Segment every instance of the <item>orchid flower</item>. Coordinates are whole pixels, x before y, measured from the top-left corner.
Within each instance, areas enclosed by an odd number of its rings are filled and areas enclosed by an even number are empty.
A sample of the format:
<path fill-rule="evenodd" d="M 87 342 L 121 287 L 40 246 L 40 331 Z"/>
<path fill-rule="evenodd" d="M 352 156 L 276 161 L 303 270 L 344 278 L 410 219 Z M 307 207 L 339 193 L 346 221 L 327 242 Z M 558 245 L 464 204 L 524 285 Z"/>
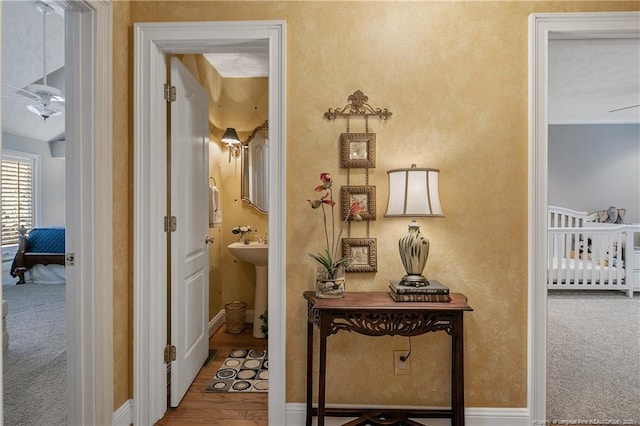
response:
<path fill-rule="evenodd" d="M 317 209 L 321 208 L 323 213 L 323 221 L 326 247 L 324 253 L 318 254 L 309 253 L 309 256 L 321 264 L 327 270 L 328 278 L 336 278 L 336 274 L 339 266 L 348 264 L 350 260 L 348 257 L 338 258 L 338 253 L 339 243 L 343 232 L 344 226 L 350 218 L 357 221 L 362 219 L 360 215 L 365 209 L 361 204 L 355 202 L 350 206 L 348 214 L 341 222 L 336 236 L 335 232 L 336 230 L 334 209 L 336 204 L 333 199 L 332 180 L 329 173 L 321 173 L 320 178 L 322 184 L 316 187 L 314 192 L 322 192 L 327 191 L 318 199 L 307 201 L 313 209 Z M 327 218 L 328 210 L 324 206 L 330 206 L 330 219 L 331 232 L 329 232 L 329 224 Z"/>

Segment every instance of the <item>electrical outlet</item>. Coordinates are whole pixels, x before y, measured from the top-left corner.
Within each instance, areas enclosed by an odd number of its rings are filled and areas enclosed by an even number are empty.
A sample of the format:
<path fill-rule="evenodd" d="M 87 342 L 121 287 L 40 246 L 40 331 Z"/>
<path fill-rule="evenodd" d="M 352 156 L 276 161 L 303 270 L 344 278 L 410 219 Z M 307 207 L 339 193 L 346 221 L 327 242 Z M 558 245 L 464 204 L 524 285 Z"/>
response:
<path fill-rule="evenodd" d="M 407 352 L 406 350 L 393 350 L 394 362 L 394 375 L 410 375 L 410 358 L 403 361 L 399 358 L 406 356 Z"/>

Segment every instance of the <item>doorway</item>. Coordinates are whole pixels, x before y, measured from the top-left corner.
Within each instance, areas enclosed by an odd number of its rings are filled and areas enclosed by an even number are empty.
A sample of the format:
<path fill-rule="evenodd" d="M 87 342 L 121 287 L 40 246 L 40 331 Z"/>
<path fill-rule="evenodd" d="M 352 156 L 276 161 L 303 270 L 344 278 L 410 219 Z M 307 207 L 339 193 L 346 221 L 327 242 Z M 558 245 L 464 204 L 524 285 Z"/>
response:
<path fill-rule="evenodd" d="M 546 271 L 547 267 L 548 142 L 548 63 L 549 39 L 558 34 L 569 37 L 585 38 L 628 37 L 640 38 L 640 13 L 615 13 L 534 14 L 530 16 L 529 25 L 529 213 L 529 333 L 528 403 L 531 421 L 540 422 L 546 419 L 546 395 L 547 305 Z"/>
<path fill-rule="evenodd" d="M 285 195 L 281 188 L 286 188 L 285 150 L 285 23 L 281 21 L 254 22 L 147 23 L 134 25 L 134 52 L 136 63 L 134 74 L 134 142 L 135 172 L 134 229 L 134 318 L 134 338 L 134 424 L 152 424 L 163 416 L 166 409 L 166 369 L 160 348 L 166 345 L 167 301 L 165 288 L 150 283 L 167 283 L 167 272 L 163 266 L 166 255 L 166 239 L 163 229 L 163 214 L 166 204 L 166 192 L 161 183 L 166 182 L 166 133 L 166 105 L 161 92 L 152 88 L 161 87 L 166 81 L 166 58 L 167 54 L 202 53 L 223 49 L 238 50 L 268 40 L 269 50 L 269 130 L 271 141 L 269 196 L 270 215 L 269 224 L 269 282 L 276 284 L 269 286 L 269 317 L 270 325 L 268 346 L 270 363 L 269 424 L 285 424 L 285 392 L 286 388 L 285 353 L 285 293 L 286 285 L 285 262 Z"/>
<path fill-rule="evenodd" d="M 111 2 L 103 1 L 65 3 L 65 26 L 67 34 L 73 35 L 65 40 L 66 100 L 67 177 L 67 223 L 75 223 L 75 227 L 67 229 L 66 252 L 77 255 L 73 267 L 66 268 L 67 282 L 84 284 L 68 287 L 66 292 L 67 318 L 67 368 L 68 386 L 67 421 L 71 424 L 111 424 L 113 417 L 113 357 L 112 258 L 112 204 L 111 200 L 112 188 L 112 100 L 111 85 L 112 61 L 111 43 L 112 39 Z M 100 263 L 96 264 L 94 260 L 100 258 Z M 0 407 L 0 422 L 3 413 Z"/>
<path fill-rule="evenodd" d="M 65 215 L 64 107 L 61 98 L 65 92 L 64 69 L 64 10 L 36 2 L 1 2 L 3 20 L 2 33 L 2 131 L 3 135 L 2 206 L 3 285 L 2 290 L 4 340 L 3 377 L 3 411 L 5 424 L 36 424 L 49 420 L 59 425 L 66 422 L 66 352 L 65 276 L 64 255 Z M 18 253 L 22 240 L 27 237 L 30 251 L 57 252 L 57 256 L 44 261 L 54 260 L 56 264 L 37 264 L 23 271 Z M 62 95 L 46 107 L 45 95 L 38 100 L 37 90 Z M 33 247 L 39 236 L 47 236 L 52 243 Z M 37 37 L 23 37 L 25 28 L 30 28 Z"/>

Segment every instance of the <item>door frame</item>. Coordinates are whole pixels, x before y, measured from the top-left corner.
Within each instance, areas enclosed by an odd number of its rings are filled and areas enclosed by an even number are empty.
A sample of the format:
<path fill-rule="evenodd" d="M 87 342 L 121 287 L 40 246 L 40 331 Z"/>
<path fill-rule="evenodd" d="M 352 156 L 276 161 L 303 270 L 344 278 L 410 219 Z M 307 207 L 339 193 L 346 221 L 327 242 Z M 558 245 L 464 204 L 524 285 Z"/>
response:
<path fill-rule="evenodd" d="M 84 1 L 64 2 L 66 27 L 65 42 L 66 96 L 68 102 L 66 107 L 67 175 L 72 177 L 66 179 L 67 221 L 74 224 L 67 230 L 65 251 L 75 253 L 75 266 L 68 268 L 74 276 L 72 289 L 67 288 L 66 307 L 72 307 L 67 316 L 67 353 L 69 424 L 99 424 L 112 423 L 114 409 L 113 396 L 113 217 L 112 187 L 113 183 L 112 142 L 112 73 L 113 63 L 112 40 L 112 5 L 110 0 Z"/>
<path fill-rule="evenodd" d="M 166 365 L 163 360 L 163 350 L 166 343 L 167 307 L 166 290 L 163 283 L 167 283 L 166 258 L 166 236 L 163 230 L 163 221 L 166 208 L 166 105 L 161 88 L 166 81 L 166 54 L 201 53 L 227 46 L 236 50 L 254 43 L 268 42 L 269 51 L 269 117 L 271 146 L 269 192 L 269 283 L 269 314 L 271 326 L 268 345 L 270 362 L 269 424 L 285 424 L 286 381 L 285 355 L 286 331 L 286 272 L 285 268 L 286 216 L 286 143 L 285 139 L 286 37 L 286 25 L 284 21 L 239 21 L 235 22 L 171 22 L 134 24 L 134 316 L 134 424 L 152 424 L 163 416 L 167 409 L 166 386 Z"/>
<path fill-rule="evenodd" d="M 528 198 L 529 202 L 528 237 L 529 243 L 528 314 L 528 403 L 530 420 L 546 420 L 547 300 L 546 275 L 547 250 L 548 140 L 548 43 L 550 39 L 568 36 L 598 38 L 631 37 L 640 38 L 640 12 L 610 12 L 608 13 L 579 13 L 533 14 L 529 17 L 529 177 Z"/>
<path fill-rule="evenodd" d="M 67 359 L 67 423 L 72 424 L 110 424 L 113 420 L 113 341 L 112 188 L 112 5 L 110 0 L 86 0 L 76 1 L 54 0 L 54 4 L 65 10 L 65 33 L 66 115 L 65 119 L 66 147 L 66 222 L 74 225 L 66 227 L 66 253 L 75 253 L 75 265 L 67 267 L 66 274 L 71 285 L 66 286 Z M 0 423 L 4 417 L 4 408 L 0 403 Z"/>

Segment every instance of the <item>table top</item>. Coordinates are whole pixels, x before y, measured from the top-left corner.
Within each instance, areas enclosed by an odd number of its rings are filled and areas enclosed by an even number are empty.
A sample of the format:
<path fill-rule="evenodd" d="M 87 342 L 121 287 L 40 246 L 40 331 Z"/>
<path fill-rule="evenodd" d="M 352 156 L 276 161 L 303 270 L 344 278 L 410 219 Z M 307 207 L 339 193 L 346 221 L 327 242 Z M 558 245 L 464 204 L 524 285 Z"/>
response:
<path fill-rule="evenodd" d="M 406 311 L 410 310 L 421 311 L 429 310 L 436 311 L 470 311 L 474 310 L 467 304 L 467 297 L 461 293 L 450 293 L 451 302 L 397 302 L 392 299 L 388 292 L 346 292 L 345 298 L 320 298 L 316 296 L 315 291 L 305 291 L 302 296 L 311 303 L 315 309 L 324 310 L 360 310 L 364 309 L 371 310 L 391 311 L 395 310 L 402 311 Z"/>

